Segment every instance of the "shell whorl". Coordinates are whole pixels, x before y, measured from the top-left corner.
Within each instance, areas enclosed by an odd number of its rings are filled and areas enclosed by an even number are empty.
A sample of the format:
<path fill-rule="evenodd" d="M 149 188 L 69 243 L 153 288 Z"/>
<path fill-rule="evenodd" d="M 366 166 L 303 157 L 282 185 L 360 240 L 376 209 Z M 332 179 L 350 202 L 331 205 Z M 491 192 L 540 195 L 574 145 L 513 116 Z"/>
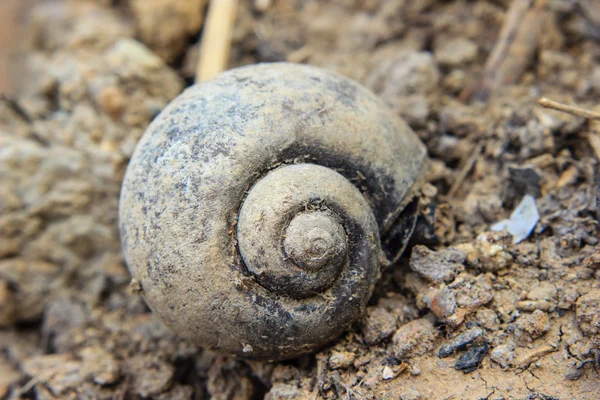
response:
<path fill-rule="evenodd" d="M 124 254 L 132 276 L 141 283 L 144 298 L 152 310 L 177 333 L 202 346 L 244 357 L 279 360 L 310 352 L 331 341 L 360 316 L 369 299 L 379 272 L 380 240 L 402 210 L 422 171 L 426 156 L 425 148 L 408 126 L 366 89 L 350 80 L 314 67 L 283 63 L 244 67 L 226 72 L 213 81 L 190 87 L 159 114 L 140 140 L 125 174 L 120 201 L 119 222 Z"/>
<path fill-rule="evenodd" d="M 311 297 L 328 289 L 349 261 L 364 264 L 374 261 L 360 255 L 378 249 L 378 228 L 370 208 L 360 191 L 340 174 L 328 168 L 312 164 L 300 164 L 281 167 L 270 172 L 256 183 L 249 193 L 240 210 L 237 233 L 241 255 L 246 267 L 263 286 L 277 293 L 296 298 Z M 377 265 L 367 265 L 371 269 Z"/>

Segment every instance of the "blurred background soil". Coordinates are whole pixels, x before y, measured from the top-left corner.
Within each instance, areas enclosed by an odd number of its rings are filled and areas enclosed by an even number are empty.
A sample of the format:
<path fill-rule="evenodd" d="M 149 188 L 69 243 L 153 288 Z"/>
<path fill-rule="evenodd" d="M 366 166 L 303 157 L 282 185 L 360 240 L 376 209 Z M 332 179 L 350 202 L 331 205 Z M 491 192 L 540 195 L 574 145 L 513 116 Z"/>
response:
<path fill-rule="evenodd" d="M 11 84 L 10 69 L 12 65 L 16 63 L 15 59 L 18 59 L 19 48 L 22 43 L 20 39 L 26 29 L 26 13 L 36 4 L 41 0 L 4 0 L 0 6 L 0 93 L 9 94 L 13 94 L 13 87 Z"/>
<path fill-rule="evenodd" d="M 196 348 L 165 329 L 128 285 L 130 278 L 122 258 L 116 221 L 121 178 L 138 138 L 157 113 L 194 80 L 207 4 L 206 0 L 76 0 L 44 2 L 30 9 L 35 1 L 3 0 L 0 6 L 0 266 L 0 398 L 63 399 L 554 399 L 597 399 L 600 388 L 600 260 L 596 196 L 600 142 L 600 123 L 540 107 L 536 101 L 542 96 L 600 111 L 600 3 L 594 0 L 330 0 L 243 0 L 238 7 L 229 67 L 259 62 L 286 61 L 309 63 L 337 71 L 370 87 L 410 124 L 430 150 L 432 165 L 423 194 L 419 243 L 414 243 L 401 261 L 384 271 L 363 319 L 320 353 L 281 363 L 239 361 Z M 534 197 L 540 218 L 529 237 L 517 245 L 509 234 L 491 231 L 491 225 L 509 216 L 526 193 Z"/>

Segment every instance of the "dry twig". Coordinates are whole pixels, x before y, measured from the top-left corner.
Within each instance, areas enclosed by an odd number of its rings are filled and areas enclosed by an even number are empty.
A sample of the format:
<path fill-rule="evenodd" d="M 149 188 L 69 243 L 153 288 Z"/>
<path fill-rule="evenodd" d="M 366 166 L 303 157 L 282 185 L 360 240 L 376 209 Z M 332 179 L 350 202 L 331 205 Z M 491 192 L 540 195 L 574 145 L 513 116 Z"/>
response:
<path fill-rule="evenodd" d="M 474 151 L 472 155 L 462 167 L 459 173 L 448 192 L 447 197 L 451 198 L 455 196 L 467 176 L 475 164 L 481 153 L 483 149 L 483 144 L 479 144 L 475 146 Z"/>
<path fill-rule="evenodd" d="M 512 84 L 518 81 L 533 58 L 538 44 L 544 11 L 547 0 L 514 0 L 507 13 L 498 39 L 495 46 L 486 63 L 483 75 L 476 94 L 476 98 L 481 101 L 486 101 L 496 88 L 504 84 Z"/>
<path fill-rule="evenodd" d="M 563 112 L 580 117 L 592 120 L 600 120 L 600 113 L 574 106 L 572 106 L 554 101 L 544 97 L 538 100 L 538 104 L 545 108 L 551 109 Z"/>
<path fill-rule="evenodd" d="M 200 51 L 200 55 L 196 77 L 196 82 L 206 81 L 211 79 L 227 68 L 231 47 L 231 43 L 235 19 L 237 14 L 238 4 L 238 0 L 212 0 L 210 4 L 203 34 Z"/>

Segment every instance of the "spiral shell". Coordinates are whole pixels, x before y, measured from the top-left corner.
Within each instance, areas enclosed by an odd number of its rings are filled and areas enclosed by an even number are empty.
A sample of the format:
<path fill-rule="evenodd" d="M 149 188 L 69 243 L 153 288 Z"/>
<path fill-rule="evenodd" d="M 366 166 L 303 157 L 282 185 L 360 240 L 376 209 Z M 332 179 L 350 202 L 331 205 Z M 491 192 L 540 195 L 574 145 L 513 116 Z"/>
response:
<path fill-rule="evenodd" d="M 170 104 L 149 127 L 137 147 L 125 174 L 120 203 L 120 228 L 125 257 L 132 276 L 140 282 L 145 302 L 176 332 L 202 346 L 233 355 L 270 360 L 286 359 L 315 350 L 332 340 L 360 316 L 374 288 L 382 255 L 380 236 L 392 232 L 401 212 L 412 198 L 425 164 L 426 150 L 411 129 L 366 89 L 350 80 L 313 67 L 282 63 L 250 66 L 223 73 L 213 81 L 191 87 Z"/>

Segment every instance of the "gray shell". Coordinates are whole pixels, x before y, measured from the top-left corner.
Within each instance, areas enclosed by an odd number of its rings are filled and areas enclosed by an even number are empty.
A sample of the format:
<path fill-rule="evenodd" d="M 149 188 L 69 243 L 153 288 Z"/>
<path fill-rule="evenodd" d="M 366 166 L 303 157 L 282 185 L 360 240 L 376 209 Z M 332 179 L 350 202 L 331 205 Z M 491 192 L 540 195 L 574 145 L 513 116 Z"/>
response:
<path fill-rule="evenodd" d="M 257 65 L 230 70 L 211 81 L 190 87 L 161 112 L 142 137 L 127 168 L 120 200 L 120 228 L 125 257 L 132 276 L 140 282 L 146 302 L 174 331 L 201 346 L 242 357 L 275 360 L 290 358 L 316 350 L 342 333 L 363 312 L 377 279 L 381 254 L 380 236 L 385 236 L 413 195 L 426 161 L 426 149 L 409 127 L 369 91 L 353 81 L 314 67 L 283 63 Z"/>

